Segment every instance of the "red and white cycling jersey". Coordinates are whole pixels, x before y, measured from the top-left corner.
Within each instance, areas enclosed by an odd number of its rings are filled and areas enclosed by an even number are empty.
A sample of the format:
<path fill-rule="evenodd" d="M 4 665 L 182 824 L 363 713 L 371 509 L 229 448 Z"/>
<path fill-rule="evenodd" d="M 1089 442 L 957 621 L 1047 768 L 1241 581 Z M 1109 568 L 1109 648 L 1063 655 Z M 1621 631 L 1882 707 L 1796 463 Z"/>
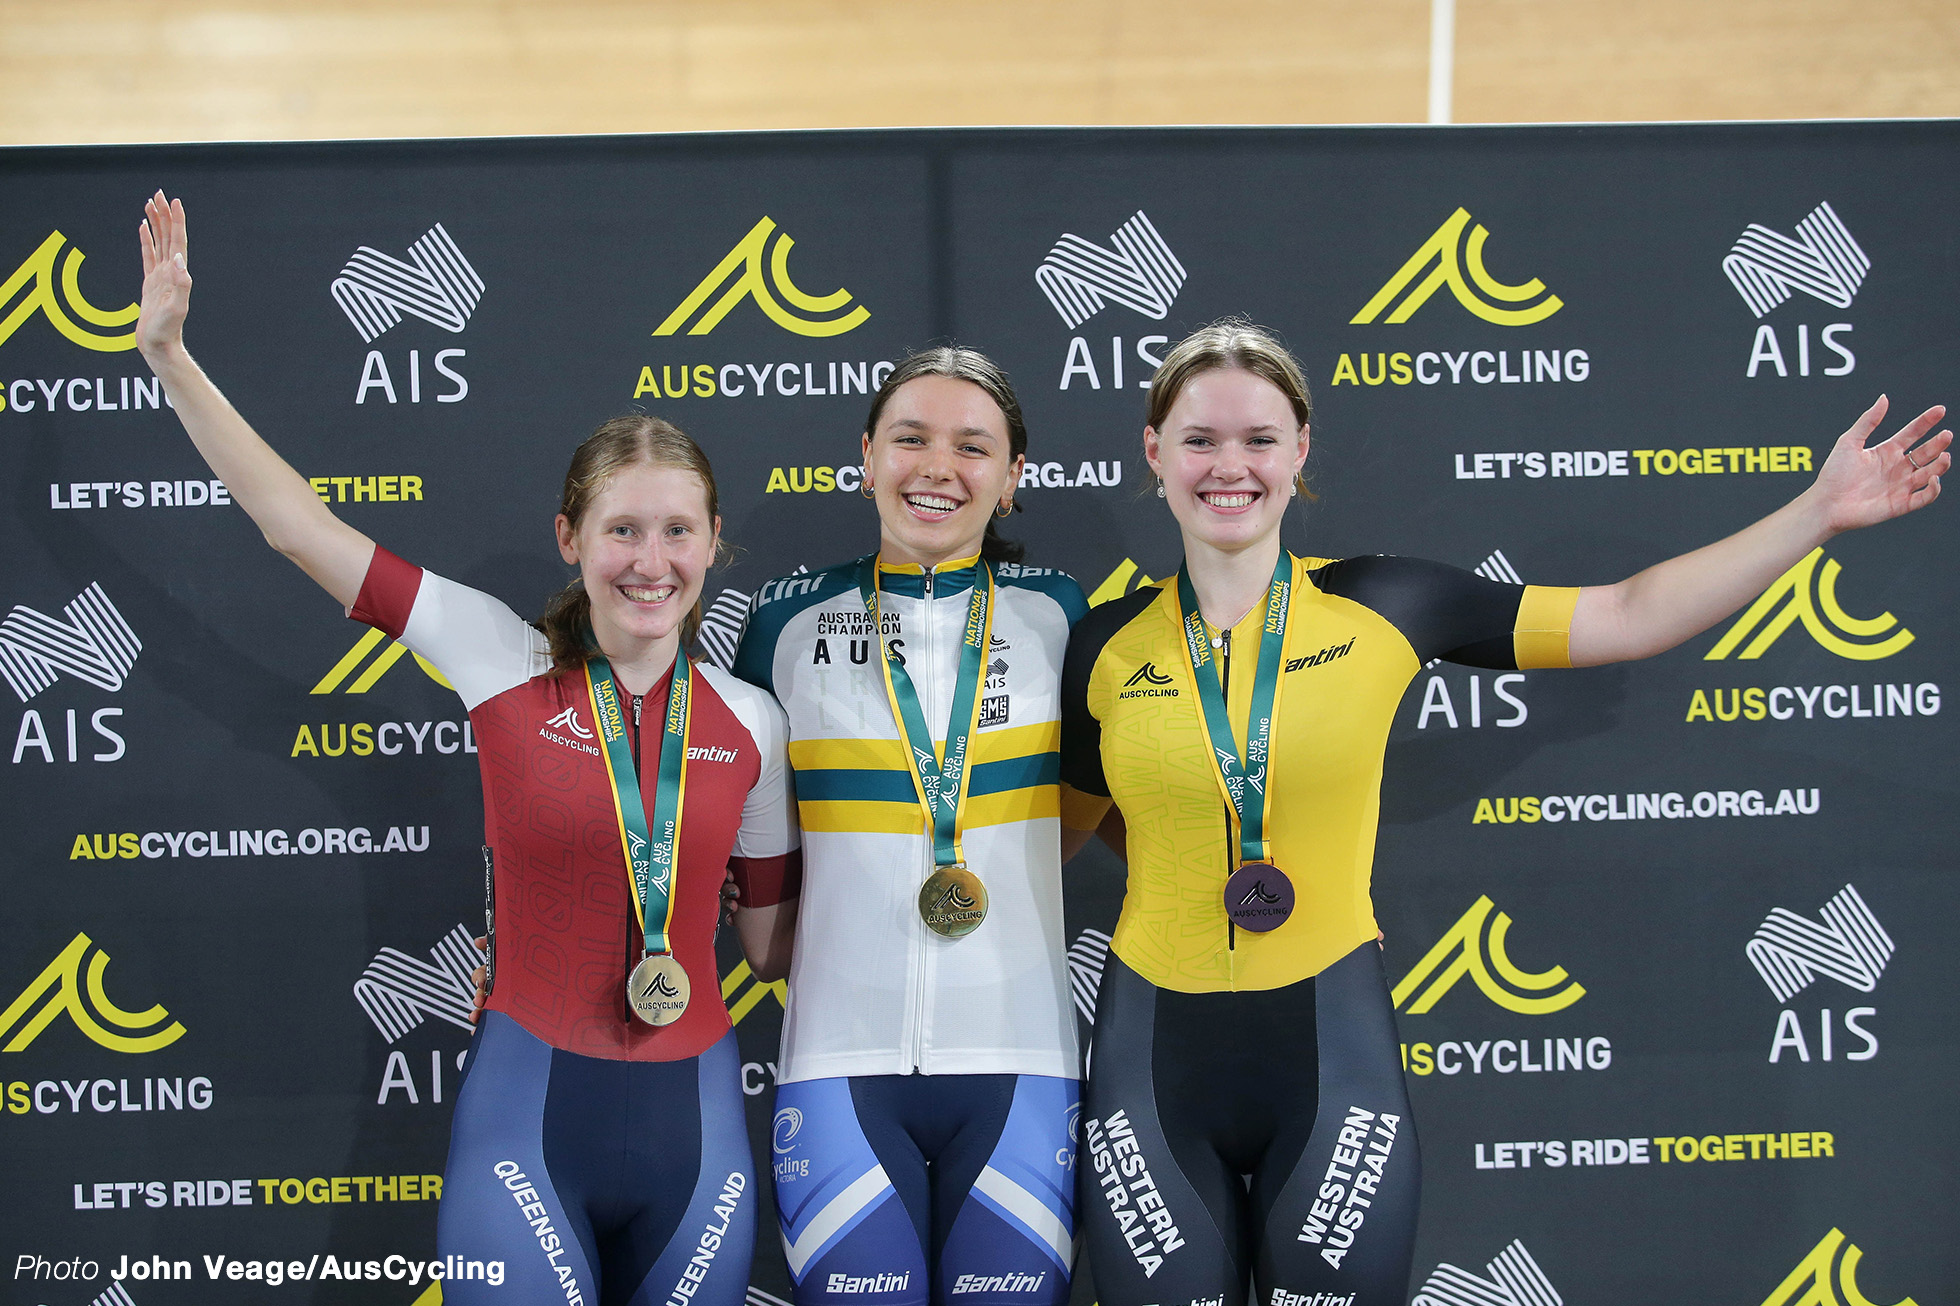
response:
<path fill-rule="evenodd" d="M 725 867 L 734 865 L 753 906 L 794 896 L 800 875 L 799 839 L 783 711 L 768 694 L 709 665 L 697 664 L 670 945 L 691 980 L 692 1000 L 681 1019 L 657 1029 L 628 1015 L 624 983 L 642 948 L 611 787 L 582 674 L 553 675 L 546 637 L 494 597 L 429 573 L 377 547 L 351 616 L 396 637 L 439 669 L 462 697 L 474 730 L 483 785 L 485 841 L 495 852 L 496 978 L 489 1004 L 555 1048 L 616 1060 L 664 1061 L 699 1055 L 730 1028 L 712 948 Z M 659 714 L 668 676 L 648 693 L 654 704 L 636 745 L 643 802 L 654 811 L 660 740 Z"/>

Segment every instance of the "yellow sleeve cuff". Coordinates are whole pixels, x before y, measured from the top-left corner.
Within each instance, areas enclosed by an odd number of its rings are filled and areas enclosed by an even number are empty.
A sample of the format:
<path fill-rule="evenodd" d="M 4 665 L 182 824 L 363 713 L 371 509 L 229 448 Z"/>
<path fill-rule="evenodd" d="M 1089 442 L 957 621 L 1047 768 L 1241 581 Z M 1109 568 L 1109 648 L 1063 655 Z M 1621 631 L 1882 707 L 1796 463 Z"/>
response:
<path fill-rule="evenodd" d="M 1094 832 L 1113 803 L 1110 797 L 1082 792 L 1063 782 L 1060 787 L 1060 820 L 1063 825 L 1073 830 Z"/>
<path fill-rule="evenodd" d="M 1576 587 L 1527 586 L 1519 609 L 1514 635 L 1515 660 L 1519 669 L 1564 668 L 1571 666 L 1569 646 L 1570 630 L 1580 590 Z"/>

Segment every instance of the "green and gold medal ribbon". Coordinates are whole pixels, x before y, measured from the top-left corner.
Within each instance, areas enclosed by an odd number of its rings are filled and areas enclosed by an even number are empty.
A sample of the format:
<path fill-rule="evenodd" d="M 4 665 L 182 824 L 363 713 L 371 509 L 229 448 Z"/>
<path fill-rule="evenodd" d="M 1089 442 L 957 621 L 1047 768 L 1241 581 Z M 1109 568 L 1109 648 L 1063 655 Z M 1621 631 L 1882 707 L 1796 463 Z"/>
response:
<path fill-rule="evenodd" d="M 877 556 L 860 559 L 858 574 L 861 593 L 880 649 L 884 684 L 908 754 L 909 768 L 933 838 L 935 866 L 941 869 L 964 865 L 963 832 L 972 739 L 977 730 L 991 629 L 995 583 L 991 565 L 983 560 L 975 563 L 975 577 L 965 624 L 957 677 L 943 755 L 938 752 L 910 674 L 882 636 Z"/>
<path fill-rule="evenodd" d="M 1179 614 L 1207 738 L 1221 788 L 1238 821 L 1241 863 L 1270 862 L 1268 833 L 1272 788 L 1268 781 L 1272 735 L 1279 704 L 1285 628 L 1290 601 L 1293 559 L 1282 549 L 1268 590 L 1245 748 L 1241 752 L 1214 660 L 1210 636 L 1186 568 L 1180 566 L 1177 590 Z"/>
<path fill-rule="evenodd" d="M 669 933 L 674 909 L 674 891 L 686 776 L 687 744 L 691 719 L 691 666 L 684 651 L 677 652 L 662 718 L 653 829 L 649 830 L 633 752 L 628 737 L 619 688 L 606 658 L 594 650 L 585 667 L 589 697 L 603 746 L 601 753 L 613 788 L 616 815 L 636 912 L 643 931 L 645 952 L 653 955 L 671 952 Z"/>

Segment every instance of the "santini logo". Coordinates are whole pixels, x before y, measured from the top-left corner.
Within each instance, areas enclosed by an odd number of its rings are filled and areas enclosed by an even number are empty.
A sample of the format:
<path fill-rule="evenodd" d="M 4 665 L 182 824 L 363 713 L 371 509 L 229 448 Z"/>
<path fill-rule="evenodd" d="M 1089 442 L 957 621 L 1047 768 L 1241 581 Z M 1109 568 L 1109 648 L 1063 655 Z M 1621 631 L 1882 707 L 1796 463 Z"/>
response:
<path fill-rule="evenodd" d="M 1559 965 L 1538 973 L 1524 972 L 1507 956 L 1506 937 L 1513 920 L 1505 913 L 1496 911 L 1489 896 L 1481 896 L 1391 991 L 1395 1010 L 1424 1014 L 1466 974 L 1493 1003 L 1519 1014 L 1544 1015 L 1569 1007 L 1586 993 Z"/>
<path fill-rule="evenodd" d="M 1100 311 L 1108 301 L 1118 303 L 1156 321 L 1165 319 L 1188 274 L 1141 209 L 1111 236 L 1108 249 L 1069 232 L 1062 235 L 1036 270 L 1035 281 L 1071 331 Z"/>
<path fill-rule="evenodd" d="M 78 281 L 79 271 L 85 257 L 78 248 L 70 247 L 61 262 L 58 282 L 55 265 L 67 238 L 57 229 L 0 286 L 0 309 L 6 308 L 25 287 L 27 294 L 0 321 L 0 344 L 4 344 L 36 311 L 45 315 L 51 325 L 71 342 L 99 352 L 119 352 L 135 348 L 134 324 L 141 306 L 133 302 L 121 309 L 108 311 L 94 307 L 82 294 Z M 89 328 L 113 328 L 131 326 L 129 331 L 110 335 Z"/>
<path fill-rule="evenodd" d="M 365 343 L 371 343 L 398 323 L 403 314 L 417 317 L 453 334 L 462 332 L 484 292 L 484 283 L 439 222 L 411 246 L 407 263 L 368 246 L 359 247 L 332 283 L 331 292 Z"/>
<path fill-rule="evenodd" d="M 1745 946 L 1745 953 L 1779 1003 L 1786 1003 L 1821 974 L 1863 993 L 1873 992 L 1896 947 L 1854 887 L 1848 884 L 1820 912 L 1821 924 L 1779 907 L 1773 909 Z"/>
<path fill-rule="evenodd" d="M 1438 1265 L 1412 1299 L 1411 1306 L 1563 1306 L 1561 1297 L 1521 1242 L 1515 1240 L 1485 1267 L 1488 1278 L 1477 1276 L 1446 1262 Z"/>
<path fill-rule="evenodd" d="M 1861 1249 L 1849 1242 L 1839 1229 L 1833 1228 L 1764 1301 L 1763 1306 L 1874 1306 L 1857 1285 L 1857 1268 L 1862 1258 Z M 1913 1299 L 1907 1297 L 1895 1306 L 1917 1306 Z"/>
<path fill-rule="evenodd" d="M 392 641 L 380 630 L 370 628 L 309 692 L 312 696 L 338 693 L 361 694 L 368 692 L 410 649 L 398 641 Z M 413 659 L 428 677 L 447 690 L 454 688 L 435 666 L 417 654 Z M 389 646 L 349 683 L 348 678 L 384 641 Z"/>
<path fill-rule="evenodd" d="M 53 684 L 62 672 L 109 692 L 119 691 L 143 645 L 98 584 L 91 584 L 63 609 L 64 621 L 18 604 L 0 621 L 0 675 L 24 703 Z"/>
<path fill-rule="evenodd" d="M 124 1011 L 106 996 L 102 979 L 111 958 L 84 933 L 79 933 L 0 1015 L 0 1036 L 13 1035 L 0 1051 L 22 1052 L 64 1012 L 88 1038 L 109 1050 L 133 1054 L 152 1052 L 172 1044 L 186 1031 L 160 1004 L 141 1012 Z M 107 1025 L 126 1031 L 148 1031 L 136 1034 L 117 1033 Z"/>
<path fill-rule="evenodd" d="M 1159 673 L 1155 668 L 1153 663 L 1145 662 L 1125 683 L 1125 687 L 1134 687 L 1141 684 L 1166 685 L 1172 683 L 1172 677 Z"/>
<path fill-rule="evenodd" d="M 765 215 L 652 333 L 655 337 L 675 335 L 725 283 L 727 290 L 686 332 L 690 335 L 708 335 L 735 306 L 750 296 L 769 318 L 784 329 L 805 337 L 830 337 L 850 332 L 871 316 L 862 304 L 840 313 L 852 301 L 852 293 L 842 287 L 825 296 L 813 296 L 796 287 L 787 268 L 788 256 L 796 241 Z"/>
<path fill-rule="evenodd" d="M 1757 318 L 1765 316 L 1799 290 L 1835 307 L 1844 308 L 1851 304 L 1872 263 L 1827 202 L 1822 203 L 1797 225 L 1795 239 L 1756 223 L 1749 224 L 1723 260 L 1723 271 Z"/>
<path fill-rule="evenodd" d="M 1758 658 L 1791 626 L 1800 621 L 1815 641 L 1829 651 L 1843 658 L 1866 661 L 1888 658 L 1910 645 L 1915 637 L 1888 611 L 1866 620 L 1845 613 L 1835 593 L 1841 565 L 1825 556 L 1820 546 L 1785 572 L 1738 620 L 1705 656 L 1705 660 L 1724 660 L 1732 654 L 1744 661 Z"/>
<path fill-rule="evenodd" d="M 1480 319 L 1504 326 L 1523 326 L 1546 320 L 1563 306 L 1537 277 L 1516 286 L 1499 282 L 1484 268 L 1483 251 L 1489 232 L 1459 207 L 1351 320 L 1352 324 L 1372 324 L 1391 303 L 1401 300 L 1383 321 L 1388 324 L 1405 323 L 1440 288 L 1447 285 L 1460 304 Z M 1504 304 L 1526 304 L 1530 307 L 1506 308 Z"/>
<path fill-rule="evenodd" d="M 482 963 L 483 955 L 476 948 L 467 927 L 459 923 L 428 952 L 428 962 L 389 947 L 381 948 L 352 987 L 354 996 L 386 1041 L 392 1044 L 432 1015 L 467 1032 L 474 1029 L 470 1019 L 474 997 L 473 970 Z"/>

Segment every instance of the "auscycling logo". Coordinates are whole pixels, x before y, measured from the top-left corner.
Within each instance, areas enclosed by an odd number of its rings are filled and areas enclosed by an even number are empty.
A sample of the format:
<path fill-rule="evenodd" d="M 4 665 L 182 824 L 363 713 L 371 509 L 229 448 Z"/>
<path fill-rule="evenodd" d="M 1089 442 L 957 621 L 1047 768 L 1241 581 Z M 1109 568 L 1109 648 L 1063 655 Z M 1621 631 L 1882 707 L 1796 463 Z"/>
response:
<path fill-rule="evenodd" d="M 1800 623 L 1818 644 L 1838 657 L 1866 661 L 1888 658 L 1908 647 L 1915 638 L 1889 610 L 1867 619 L 1848 614 L 1838 600 L 1836 588 L 1842 565 L 1825 556 L 1821 546 L 1792 566 L 1731 626 L 1705 656 L 1705 660 L 1724 660 L 1732 655 L 1743 661 L 1758 658 L 1793 625 Z"/>
<path fill-rule="evenodd" d="M 1558 965 L 1541 972 L 1526 972 L 1509 958 L 1505 944 L 1513 919 L 1495 908 L 1489 896 L 1481 896 L 1392 990 L 1394 1009 L 1412 1014 L 1427 1013 L 1461 978 L 1470 977 L 1481 992 L 1500 1007 L 1519 1014 L 1544 1015 L 1568 1008 L 1587 992 Z"/>
<path fill-rule="evenodd" d="M 1877 1306 L 1861 1291 L 1857 1281 L 1863 1251 L 1834 1226 L 1763 1301 L 1762 1306 Z M 1913 1298 L 1905 1297 L 1895 1306 L 1917 1306 Z"/>
<path fill-rule="evenodd" d="M 79 286 L 79 274 L 85 255 L 57 229 L 0 285 L 0 346 L 38 312 L 64 337 L 81 347 L 100 352 L 121 352 L 135 348 L 134 326 L 141 306 L 134 302 L 115 310 L 103 310 L 90 303 Z"/>
<path fill-rule="evenodd" d="M 1505 326 L 1523 326 L 1543 321 L 1563 308 L 1563 301 L 1535 277 L 1517 285 L 1500 282 L 1487 271 L 1483 253 L 1490 232 L 1459 206 L 1350 321 L 1355 325 L 1406 323 L 1438 290 L 1447 287 L 1463 307 L 1482 320 Z"/>
<path fill-rule="evenodd" d="M 708 335 L 737 305 L 750 298 L 772 322 L 795 334 L 810 337 L 829 337 L 849 332 L 867 321 L 871 314 L 862 304 L 852 305 L 853 293 L 841 287 L 826 295 L 810 295 L 792 281 L 787 259 L 796 241 L 765 214 L 654 330 L 654 337 L 672 336 L 686 326 L 688 335 Z M 719 290 L 720 297 L 709 303 Z"/>
<path fill-rule="evenodd" d="M 135 1013 L 121 1008 L 105 993 L 104 976 L 111 958 L 85 933 L 80 932 L 0 1014 L 0 1052 L 22 1052 L 64 1013 L 90 1040 L 112 1051 L 135 1054 L 153 1052 L 176 1042 L 186 1031 L 160 1004 Z"/>

